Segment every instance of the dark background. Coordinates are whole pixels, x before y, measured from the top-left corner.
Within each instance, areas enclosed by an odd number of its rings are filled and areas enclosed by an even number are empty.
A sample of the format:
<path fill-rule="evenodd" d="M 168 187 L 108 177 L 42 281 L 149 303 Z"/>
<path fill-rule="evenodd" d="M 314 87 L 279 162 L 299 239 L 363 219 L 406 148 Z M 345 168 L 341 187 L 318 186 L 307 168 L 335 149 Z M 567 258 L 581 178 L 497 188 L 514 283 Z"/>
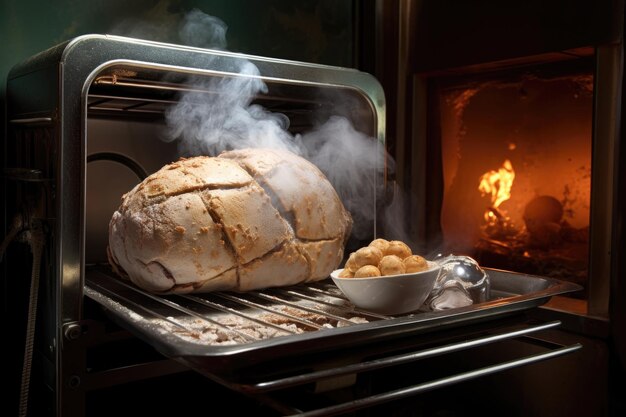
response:
<path fill-rule="evenodd" d="M 14 65 L 35 54 L 80 35 L 92 33 L 120 35 L 179 44 L 178 28 L 181 20 L 186 13 L 196 8 L 206 14 L 217 17 L 227 24 L 227 49 L 234 52 L 348 67 L 353 67 L 353 21 L 355 2 L 351 0 L 271 0 L 257 1 L 235 0 L 162 0 L 158 1 L 142 0 L 131 1 L 117 0 L 63 0 L 48 2 L 29 0 L 3 0 L 0 4 L 0 126 L 0 140 L 4 146 L 6 132 L 5 127 L 5 96 L 7 75 Z"/>

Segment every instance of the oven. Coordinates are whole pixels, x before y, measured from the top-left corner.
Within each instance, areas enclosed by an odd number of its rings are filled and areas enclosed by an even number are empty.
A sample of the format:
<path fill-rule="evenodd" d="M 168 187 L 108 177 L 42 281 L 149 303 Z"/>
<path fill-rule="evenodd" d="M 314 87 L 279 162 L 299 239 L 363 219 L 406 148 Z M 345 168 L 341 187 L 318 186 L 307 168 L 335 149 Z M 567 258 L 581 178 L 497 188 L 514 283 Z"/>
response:
<path fill-rule="evenodd" d="M 14 67 L 7 82 L 7 135 L 4 165 L 5 209 L 3 261 L 7 310 L 19 312 L 9 326 L 13 362 L 11 372 L 22 383 L 12 391 L 22 413 L 71 416 L 146 413 L 187 413 L 206 407 L 266 415 L 333 415 L 338 414 L 463 415 L 477 409 L 493 414 L 506 402 L 517 405 L 525 381 L 549 380 L 569 388 L 567 378 L 581 378 L 605 360 L 604 345 L 592 339 L 606 331 L 608 285 L 620 285 L 614 272 L 603 274 L 592 268 L 618 268 L 617 260 L 581 256 L 574 264 L 586 273 L 554 275 L 525 263 L 527 247 L 514 257 L 512 251 L 528 240 L 516 229 L 516 239 L 502 240 L 514 223 L 505 203 L 489 200 L 474 226 L 479 238 L 469 246 L 451 246 L 468 235 L 452 232 L 438 219 L 449 199 L 446 169 L 433 157 L 447 153 L 444 133 L 403 141 L 396 124 L 400 107 L 384 96 L 397 97 L 368 72 L 104 35 L 88 35 L 65 42 Z M 421 253 L 467 253 L 478 259 L 490 276 L 493 296 L 486 302 L 448 311 L 386 316 L 353 309 L 329 280 L 313 284 L 244 293 L 156 296 L 118 279 L 108 266 L 106 255 L 108 222 L 122 195 L 147 175 L 181 154 L 175 143 L 165 140 L 171 110 L 187 96 L 195 100 L 227 93 L 216 89 L 219 83 L 238 78 L 263 82 L 267 89 L 253 96 L 252 103 L 286 117 L 290 134 L 299 135 L 332 118 L 342 116 L 366 136 L 395 154 L 397 166 L 369 167 L 384 173 L 374 186 L 365 215 L 355 217 L 355 230 L 347 245 L 346 253 L 379 235 L 410 239 Z M 420 84 L 435 95 L 415 96 L 431 109 L 444 108 L 439 119 L 454 118 L 459 106 L 469 114 L 471 105 L 461 99 L 475 79 L 432 77 L 433 83 Z M 601 240 L 617 222 L 618 208 L 593 223 L 571 224 L 578 251 L 604 252 Z M 614 86 L 595 86 L 589 94 L 590 66 L 596 81 L 598 68 L 584 59 L 555 78 L 573 80 L 573 89 L 586 99 Z M 479 83 L 479 93 L 520 83 L 514 71 Z M 576 160 L 591 171 L 591 177 L 576 186 L 582 189 L 591 182 L 605 184 L 607 165 Z M 521 164 L 515 160 L 502 166 L 486 163 L 477 166 L 481 174 L 515 171 L 519 182 Z M 593 220 L 595 206 L 615 197 L 606 191 L 582 204 Z M 591 352 L 595 359 L 567 375 L 555 371 L 579 362 L 583 352 Z M 548 412 L 567 390 L 557 390 L 552 403 L 536 392 L 539 410 Z M 591 312 L 567 311 L 577 298 L 588 302 Z M 566 309 L 540 309 L 565 294 Z M 584 328 L 592 332 L 558 333 L 563 323 Z M 544 251 L 530 258 L 553 262 L 558 256 Z M 615 129 L 600 118 L 592 129 Z M 590 399 L 581 410 L 585 411 L 605 402 Z M 259 73 L 242 73 L 240 69 L 251 62 Z M 595 382 L 594 394 L 607 388 L 606 381 Z M 617 157 L 609 168 L 621 176 Z M 477 183 L 469 198 L 482 198 Z M 585 313 L 603 316 L 598 322 L 586 318 Z M 513 391 L 502 395 L 502 380 Z M 498 402 L 486 391 L 499 392 Z M 600 101 L 612 111 L 611 100 Z M 469 211 L 450 215 L 453 220 Z"/>
<path fill-rule="evenodd" d="M 553 299 L 539 311 L 543 316 L 564 317 L 569 331 L 607 341 L 607 374 L 590 374 L 595 381 L 609 381 L 608 397 L 623 380 L 625 351 L 623 324 L 623 217 L 623 34 L 624 4 L 618 1 L 535 2 L 461 2 L 452 0 L 434 3 L 414 1 L 372 4 L 376 16 L 362 25 L 377 28 L 364 48 L 375 49 L 377 58 L 361 64 L 378 77 L 387 95 L 387 143 L 401 167 L 393 178 L 399 189 L 410 190 L 401 206 L 413 223 L 404 225 L 415 241 L 424 242 L 424 251 L 466 253 L 486 266 L 561 278 L 581 285 L 584 290 Z M 623 409 L 623 405 L 613 405 L 609 412 Z M 396 48 L 384 47 L 395 41 Z"/>

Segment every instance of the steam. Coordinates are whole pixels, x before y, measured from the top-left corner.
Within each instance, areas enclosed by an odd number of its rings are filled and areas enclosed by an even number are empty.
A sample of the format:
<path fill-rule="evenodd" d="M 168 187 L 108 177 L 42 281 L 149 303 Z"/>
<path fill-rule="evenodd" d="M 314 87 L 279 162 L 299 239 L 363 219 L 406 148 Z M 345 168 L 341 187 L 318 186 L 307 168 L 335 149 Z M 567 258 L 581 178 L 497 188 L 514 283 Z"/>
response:
<path fill-rule="evenodd" d="M 376 217 L 376 197 L 381 195 L 385 189 L 383 181 L 385 166 L 393 169 L 393 161 L 387 155 L 383 146 L 378 141 L 356 130 L 346 117 L 333 116 L 316 130 L 302 135 L 301 140 L 302 155 L 321 169 L 335 188 L 347 209 L 352 213 L 356 224 L 374 222 Z M 363 231 L 357 228 L 354 232 L 358 238 Z"/>
<path fill-rule="evenodd" d="M 225 49 L 227 45 L 226 38 L 227 25 L 223 21 L 216 17 L 205 14 L 198 9 L 194 9 L 184 17 L 179 33 L 182 42 L 187 45 L 205 48 L 220 49 Z"/>
<path fill-rule="evenodd" d="M 256 95 L 267 92 L 267 87 L 258 77 L 259 73 L 257 67 L 246 61 L 235 72 L 244 76 L 190 80 L 193 90 L 183 95 L 177 105 L 169 108 L 166 114 L 168 132 L 167 141 L 177 140 L 179 152 L 182 156 L 201 155 L 217 155 L 226 150 L 254 147 L 261 147 L 287 149 L 297 153 L 293 138 L 287 130 L 289 126 L 289 119 L 284 115 L 270 112 L 258 105 L 250 105 Z"/>
<path fill-rule="evenodd" d="M 383 176 L 385 168 L 393 168 L 393 162 L 382 145 L 376 139 L 356 130 L 346 117 L 332 116 L 309 132 L 295 135 L 289 132 L 289 118 L 252 103 L 255 98 L 268 92 L 266 84 L 261 80 L 258 68 L 248 60 L 229 71 L 239 75 L 220 77 L 190 78 L 190 91 L 183 94 L 177 104 L 169 108 L 166 113 L 167 131 L 166 141 L 176 141 L 181 156 L 206 155 L 217 155 L 226 150 L 249 148 L 270 148 L 288 150 L 309 160 L 323 171 L 354 218 L 353 236 L 360 240 L 371 237 L 376 216 L 377 195 L 381 195 L 384 189 Z M 220 20 L 194 9 L 182 19 L 179 32 L 182 42 L 189 45 L 225 50 L 227 26 Z"/>

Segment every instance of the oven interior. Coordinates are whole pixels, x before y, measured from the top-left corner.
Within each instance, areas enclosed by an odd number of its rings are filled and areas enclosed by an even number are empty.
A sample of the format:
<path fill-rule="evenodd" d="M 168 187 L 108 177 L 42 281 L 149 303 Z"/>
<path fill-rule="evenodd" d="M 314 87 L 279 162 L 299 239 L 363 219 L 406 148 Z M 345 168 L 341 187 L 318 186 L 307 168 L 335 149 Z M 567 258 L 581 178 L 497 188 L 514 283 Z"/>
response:
<path fill-rule="evenodd" d="M 544 63 L 453 77 L 443 77 L 437 81 L 443 179 L 443 198 L 441 210 L 441 223 L 444 246 L 451 252 L 469 253 L 483 265 L 569 280 L 586 287 L 589 267 L 589 232 L 591 197 L 592 149 L 594 105 L 594 63 L 591 56 L 562 62 Z M 571 295 L 585 300 L 588 296 L 586 289 Z"/>
<path fill-rule="evenodd" d="M 200 75 L 172 74 L 171 70 L 149 68 L 125 65 L 112 65 L 96 75 L 87 95 L 86 128 L 86 147 L 87 163 L 85 195 L 85 264 L 105 263 L 109 220 L 119 205 L 120 197 L 134 187 L 145 174 L 149 175 L 165 165 L 187 155 L 181 153 L 175 140 L 168 136 L 167 130 L 171 128 L 165 120 L 165 113 L 184 95 L 191 91 L 200 105 L 224 93 L 229 80 L 246 78 L 245 74 L 222 73 L 214 71 Z M 263 79 L 268 91 L 254 97 L 246 107 L 260 106 L 268 111 L 288 119 L 287 132 L 294 137 L 314 130 L 333 117 L 345 117 L 354 128 L 374 141 L 377 135 L 375 111 L 367 96 L 355 89 L 324 84 L 299 84 Z M 353 215 L 358 235 L 354 234 L 347 248 L 356 248 L 375 234 L 376 189 L 372 188 L 371 212 L 362 217 Z M 117 74 L 132 74 L 132 78 L 126 78 Z"/>

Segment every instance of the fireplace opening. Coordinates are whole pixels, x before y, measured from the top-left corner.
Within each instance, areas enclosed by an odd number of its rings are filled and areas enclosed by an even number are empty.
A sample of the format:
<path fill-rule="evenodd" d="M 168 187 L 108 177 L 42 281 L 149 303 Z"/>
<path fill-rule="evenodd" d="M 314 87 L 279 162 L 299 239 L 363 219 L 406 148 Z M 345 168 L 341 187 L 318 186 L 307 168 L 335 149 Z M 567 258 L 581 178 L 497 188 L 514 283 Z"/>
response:
<path fill-rule="evenodd" d="M 591 64 L 576 60 L 568 63 L 537 65 L 530 69 L 451 78 L 440 83 L 439 96 L 443 177 L 443 193 L 441 223 L 444 246 L 447 252 L 470 254 L 483 266 L 557 278 L 578 283 L 586 288 L 588 279 L 592 132 L 594 78 Z M 587 297 L 585 290 L 573 295 L 580 298 Z"/>

